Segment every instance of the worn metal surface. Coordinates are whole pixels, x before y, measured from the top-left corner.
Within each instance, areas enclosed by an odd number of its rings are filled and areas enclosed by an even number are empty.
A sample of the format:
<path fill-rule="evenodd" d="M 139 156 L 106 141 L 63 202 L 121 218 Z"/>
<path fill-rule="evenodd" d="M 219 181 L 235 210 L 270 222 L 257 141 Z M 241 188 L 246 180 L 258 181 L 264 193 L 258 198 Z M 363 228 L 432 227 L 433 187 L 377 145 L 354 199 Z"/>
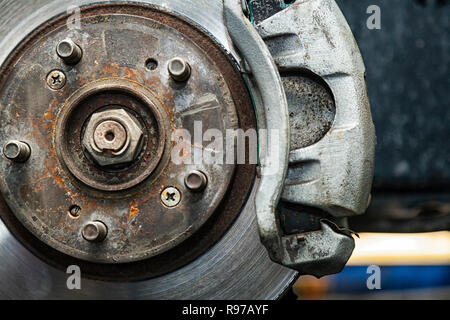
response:
<path fill-rule="evenodd" d="M 340 272 L 344 267 L 351 255 L 355 246 L 354 240 L 349 235 L 342 232 L 329 222 L 320 221 L 320 230 L 305 233 L 300 235 L 296 234 L 282 237 L 283 245 L 283 249 L 286 250 L 284 256 L 283 264 L 287 266 L 294 266 L 301 274 L 312 275 L 319 277 Z"/>
<path fill-rule="evenodd" d="M 13 222 L 15 218 L 1 200 L 2 218 L 14 233 L 15 237 L 0 223 L 0 271 L 0 296 L 6 298 L 120 298 L 138 299 L 153 298 L 159 299 L 170 298 L 210 298 L 245 298 L 249 299 L 278 297 L 295 278 L 296 273 L 270 261 L 263 246 L 259 242 L 254 214 L 254 193 L 248 200 L 239 217 L 224 236 L 220 238 L 223 228 L 228 227 L 247 198 L 246 190 L 251 187 L 254 166 L 237 166 L 236 173 L 240 177 L 239 181 L 233 180 L 232 187 L 214 216 L 194 235 L 176 248 L 161 255 L 165 259 L 145 261 L 131 264 L 98 265 L 75 259 L 68 256 L 62 257 L 53 249 L 43 244 L 26 231 L 20 224 Z M 32 3 L 21 1 L 3 1 L 0 5 L 0 39 L 1 45 L 0 56 L 1 62 L 24 36 L 45 20 L 58 13 L 64 12 L 69 4 L 87 3 L 90 1 L 60 1 L 38 0 Z M 213 0 L 203 1 L 156 1 L 141 1 L 152 2 L 185 15 L 197 24 L 208 30 L 213 37 L 219 40 L 222 46 L 232 52 L 222 19 L 222 2 Z M 82 269 L 82 291 L 67 291 L 65 268 L 71 264 L 78 264 Z M 234 74 L 229 73 L 229 82 L 241 87 L 241 92 L 233 91 L 233 99 L 237 102 L 236 109 L 245 110 L 246 93 L 242 91 L 242 80 Z M 243 129 L 252 127 L 252 117 L 238 111 L 239 121 Z M 161 269 L 174 272 L 149 280 L 136 282 L 121 282 L 130 279 L 139 279 L 153 275 L 161 274 Z M 114 277 L 115 282 L 93 281 L 85 277 L 93 274 L 98 278 Z M 188 262 L 201 253 L 205 253 L 184 267 L 173 271 L 180 266 L 180 259 Z M 221 239 L 207 252 L 206 250 L 219 239 Z M 222 61 L 221 56 L 216 56 L 215 61 Z M 33 255 L 29 250 L 39 256 L 42 260 Z"/>
<path fill-rule="evenodd" d="M 0 225 L 0 256 L 3 260 L 0 264 L 0 297 L 5 298 L 40 299 L 86 299 L 90 298 L 103 299 L 218 299 L 274 299 L 284 292 L 296 277 L 296 272 L 271 262 L 264 247 L 260 243 L 256 221 L 254 215 L 254 192 L 239 217 L 223 238 L 208 251 L 191 263 L 168 274 L 145 281 L 125 282 L 93 281 L 83 277 L 81 282 L 82 290 L 68 290 L 66 286 L 67 274 L 63 271 L 56 269 L 40 260 L 18 242 L 9 232 L 4 225 Z M 82 264 L 80 270 L 85 270 Z"/>
<path fill-rule="evenodd" d="M 206 176 L 203 172 L 196 170 L 191 170 L 185 177 L 184 182 L 187 188 L 193 192 L 200 192 L 204 190 L 204 189 L 207 185 L 208 180 Z"/>
<path fill-rule="evenodd" d="M 290 171 L 302 171 L 295 174 L 300 177 L 304 174 L 304 179 L 299 179 L 285 187 L 282 198 L 286 201 L 319 208 L 337 217 L 360 214 L 365 211 L 369 203 L 374 156 L 375 136 L 364 79 L 365 68 L 360 53 L 345 19 L 334 1 L 326 0 L 317 0 L 296 3 L 259 24 L 258 30 L 268 45 L 280 70 L 284 72 L 298 72 L 307 70 L 323 79 L 333 96 L 335 102 L 336 114 L 331 128 L 321 140 L 314 144 L 305 148 L 291 148 L 290 157 Z"/>
<path fill-rule="evenodd" d="M 259 134 L 260 182 L 259 188 L 255 198 L 255 206 L 261 240 L 268 250 L 269 254 L 274 261 L 279 262 L 283 260 L 284 251 L 275 209 L 280 198 L 286 173 L 290 132 L 288 124 L 288 105 L 279 74 L 268 50 L 261 38 L 242 11 L 242 6 L 239 0 L 224 0 L 225 21 L 232 39 L 250 68 L 251 76 L 250 80 L 254 83 L 253 90 L 254 97 L 259 96 L 259 99 L 255 99 L 259 130 L 263 128 L 267 130 L 265 134 L 260 130 Z"/>
<path fill-rule="evenodd" d="M 173 79 L 174 80 L 179 82 L 183 82 L 188 80 L 191 74 L 191 68 L 189 64 L 183 59 L 179 58 L 175 58 L 171 60 L 170 60 L 168 64 L 168 70 L 170 75 Z"/>
<path fill-rule="evenodd" d="M 107 227 L 103 222 L 99 221 L 91 221 L 93 222 L 89 222 L 83 227 L 82 234 L 83 238 L 88 241 L 91 242 L 101 242 L 106 238 L 108 229 L 107 228 Z"/>
<path fill-rule="evenodd" d="M 125 190 L 138 185 L 150 176 L 154 176 L 163 171 L 176 169 L 167 169 L 168 155 L 170 151 L 170 128 L 180 124 L 173 124 L 174 117 L 170 118 L 168 114 L 173 113 L 173 102 L 169 91 L 159 83 L 152 80 L 152 86 L 147 85 L 146 80 L 139 82 L 134 80 L 134 72 L 143 72 L 144 67 L 137 62 L 133 68 L 126 67 L 124 72 L 121 67 L 113 68 L 112 77 L 91 81 L 80 87 L 71 85 L 74 92 L 66 93 L 64 104 L 56 116 L 55 134 L 55 146 L 57 155 L 73 176 L 90 187 L 105 191 L 116 191 Z M 128 147 L 139 149 L 139 154 L 135 154 L 126 149 L 115 159 L 114 155 L 105 155 L 97 148 L 93 148 L 93 130 L 97 127 L 90 124 L 97 124 L 98 113 L 116 114 L 112 119 L 122 121 L 116 113 L 121 109 L 130 115 L 128 128 L 133 125 L 139 128 L 144 136 L 133 138 L 129 133 Z M 121 73 L 132 72 L 131 79 L 127 77 L 117 77 L 116 72 Z M 166 94 L 170 97 L 161 101 L 158 97 Z M 157 79 L 158 72 L 151 75 Z M 126 119 L 121 122 L 126 126 Z M 104 169 L 103 165 L 111 165 Z"/>
<path fill-rule="evenodd" d="M 333 230 L 325 223 L 321 221 L 321 230 L 300 234 L 286 235 L 280 226 L 280 216 L 275 209 L 278 203 L 281 189 L 280 178 L 284 181 L 285 170 L 284 157 L 288 150 L 287 146 L 289 135 L 287 101 L 279 74 L 272 68 L 276 68 L 266 47 L 243 14 L 237 1 L 224 1 L 225 16 L 231 36 L 249 66 L 250 78 L 253 84 L 253 92 L 261 98 L 257 103 L 259 126 L 269 129 L 267 136 L 260 136 L 260 154 L 262 166 L 261 173 L 261 184 L 256 197 L 256 211 L 261 241 L 266 247 L 272 260 L 286 266 L 296 269 L 302 274 L 312 274 L 319 277 L 341 271 L 352 252 L 354 247 L 354 241 L 349 234 L 345 234 L 339 230 Z M 333 102 L 328 91 L 321 89 L 312 89 L 309 95 L 325 102 L 316 104 L 315 109 L 323 109 L 322 104 L 326 105 L 325 109 L 333 109 Z M 294 146 L 303 146 L 305 139 L 298 141 L 294 139 L 306 133 L 297 131 L 304 130 L 292 120 L 291 127 L 297 134 L 292 141 Z M 311 127 L 320 132 L 324 128 L 320 124 L 328 121 L 325 116 L 322 120 L 311 123 Z M 283 38 L 281 42 L 267 48 L 276 50 L 285 45 L 289 45 L 289 41 Z M 280 147 L 275 151 L 273 144 L 273 137 L 276 133 Z M 305 147 L 321 139 L 314 136 L 310 137 L 314 141 L 306 141 Z M 288 75 L 284 84 L 290 87 L 292 79 Z M 295 118 L 296 105 L 291 105 L 292 118 Z M 274 171 L 272 166 L 274 158 L 280 169 Z M 296 103 L 297 99 L 292 99 L 293 94 L 289 94 L 291 103 Z M 304 92 L 300 91 L 295 94 L 300 97 Z M 285 23 L 292 25 L 292 21 L 286 20 Z M 258 110 L 258 102 L 262 104 L 259 107 L 263 110 Z M 313 189 L 309 193 L 319 193 Z M 362 148 L 369 148 L 374 147 L 369 145 Z M 367 111 L 369 106 L 363 104 Z M 329 190 L 336 194 L 337 190 Z M 349 201 L 356 201 L 352 197 Z M 321 99 L 321 94 L 326 97 Z M 321 193 L 315 196 L 323 196 Z"/>
<path fill-rule="evenodd" d="M 24 162 L 29 159 L 31 153 L 31 149 L 27 143 L 25 142 L 14 140 L 10 140 L 5 143 L 3 147 L 3 154 L 6 159 L 16 162 Z"/>
<path fill-rule="evenodd" d="M 58 90 L 62 89 L 65 85 L 67 80 L 67 78 L 64 72 L 60 70 L 52 70 L 47 76 L 46 81 L 49 88 L 53 90 Z"/>
<path fill-rule="evenodd" d="M 174 187 L 169 187 L 165 189 L 164 189 L 161 194 L 161 199 L 162 203 L 168 207 L 174 207 L 178 205 L 180 203 L 181 199 L 181 194 L 179 190 Z"/>
<path fill-rule="evenodd" d="M 59 14 L 65 12 L 76 14 L 75 8 L 95 2 L 91 0 L 34 0 L 31 4 L 27 1 L 23 0 L 19 1 L 5 0 L 1 2 L 2 8 L 2 15 L 3 19 L 0 23 L 0 40 L 2 44 L 2 50 L 0 53 L 0 61 L 3 61 L 10 52 L 23 40 L 14 36 L 18 33 L 28 34 L 41 25 L 42 22 L 53 18 L 56 12 Z M 223 18 L 223 7 L 222 0 L 198 0 L 194 2 L 179 0 L 134 0 L 133 3 L 153 4 L 164 10 L 167 10 L 178 14 L 184 16 L 211 35 L 227 51 L 236 56 L 225 26 L 222 22 Z M 17 21 L 16 17 L 18 12 L 26 18 Z M 125 2 L 127 1 L 113 0 L 111 2 Z M 192 10 L 199 7 L 204 10 Z M 103 0 L 99 0 L 98 3 L 107 2 Z"/>
<path fill-rule="evenodd" d="M 260 140 L 262 167 L 261 180 L 256 182 L 252 194 L 238 219 L 216 245 L 206 252 L 204 242 L 197 246 L 197 253 L 205 253 L 184 267 L 174 271 L 181 264 L 173 263 L 170 259 L 160 260 L 156 264 L 136 263 L 129 265 L 137 271 L 133 276 L 139 278 L 139 268 L 155 268 L 149 272 L 140 274 L 153 275 L 162 274 L 159 263 L 170 262 L 164 268 L 174 272 L 149 280 L 132 283 L 93 282 L 84 278 L 84 292 L 68 292 L 65 288 L 65 279 L 63 273 L 47 266 L 21 247 L 20 243 L 10 236 L 6 228 L 0 229 L 2 245 L 0 252 L 0 257 L 13 257 L 0 267 L 9 270 L 7 278 L 0 277 L 1 284 L 13 289 L 7 293 L 0 290 L 1 294 L 7 297 L 15 296 L 48 298 L 57 295 L 61 297 L 97 297 L 107 292 L 107 296 L 111 298 L 123 297 L 134 298 L 202 298 L 240 298 L 277 297 L 297 274 L 292 271 L 270 262 L 256 235 L 256 222 L 253 216 L 256 210 L 262 240 L 267 246 L 272 259 L 281 263 L 318 276 L 337 271 L 343 266 L 353 248 L 353 240 L 337 227 L 322 222 L 320 231 L 299 235 L 295 234 L 284 236 L 279 228 L 275 207 L 278 202 L 285 174 L 288 157 L 289 123 L 287 103 L 278 72 L 264 44 L 245 17 L 242 11 L 241 1 L 225 0 L 225 14 L 230 33 L 242 54 L 248 58 L 246 71 L 251 73 L 248 78 L 256 106 L 260 128 L 281 130 L 281 141 L 270 140 L 271 134 L 261 136 Z M 335 127 L 337 122 L 345 115 L 353 119 L 350 112 L 342 114 L 342 104 L 361 97 L 350 90 L 350 97 L 337 96 L 335 90 L 341 86 L 352 89 L 352 84 L 364 88 L 363 80 L 355 84 L 348 79 L 355 73 L 362 77 L 359 73 L 362 69 L 348 71 L 352 75 L 342 74 L 335 79 L 329 74 L 324 74 L 309 65 L 306 69 L 325 79 L 325 87 L 322 83 L 314 89 L 314 93 L 323 93 L 323 103 L 317 103 L 317 110 L 325 111 L 326 116 L 323 122 L 317 122 L 319 129 L 312 133 L 313 137 L 296 146 L 305 150 L 323 144 L 331 133 L 347 134 L 355 128 Z M 20 225 L 14 222 L 15 217 L 3 203 L 2 218 L 21 241 L 28 244 L 29 249 L 36 253 L 47 262 L 61 267 L 74 260 L 57 256 L 54 251 L 25 232 Z M 20 275 L 10 271 L 14 269 L 17 257 L 28 262 L 23 267 L 34 266 L 29 272 L 31 279 L 39 278 L 38 272 L 45 273 L 46 283 L 29 283 L 27 290 L 16 291 L 13 286 L 21 281 Z M 222 204 L 233 206 L 238 213 L 246 199 L 246 192 L 225 197 Z M 294 84 L 294 91 L 298 92 L 296 86 L 300 83 L 301 87 L 308 89 L 320 83 L 314 81 L 308 82 L 314 77 L 306 77 L 300 80 L 287 78 L 285 84 Z M 333 204 L 330 212 L 342 217 L 350 213 L 341 209 L 342 199 L 335 208 L 333 198 L 327 193 L 329 203 Z M 325 158 L 319 157 L 309 162 L 299 161 L 306 165 L 313 162 L 313 170 L 306 170 L 314 177 Z M 105 269 L 99 265 L 82 262 L 82 269 L 97 274 Z M 359 134 L 370 140 L 370 125 L 367 131 L 358 131 L 351 136 L 356 144 Z M 193 5 L 187 1 L 183 5 L 174 0 L 171 4 L 177 12 Z M 84 209 L 81 205 L 81 211 L 75 210 L 70 219 L 83 220 Z M 370 145 L 362 149 L 353 150 L 345 149 L 346 154 L 370 152 Z M 202 233 L 196 233 L 177 247 L 187 249 L 193 238 Z M 223 26 L 210 28 L 219 35 L 224 28 L 219 15 L 216 24 Z M 217 217 L 212 216 L 203 227 L 216 227 Z M 238 109 L 242 98 L 233 91 L 231 95 Z M 250 178 L 246 186 L 250 189 L 252 173 L 246 170 L 239 180 L 246 176 Z M 142 185 L 130 190 L 124 191 L 123 196 L 139 190 L 146 190 Z M 240 181 L 230 180 L 231 191 L 239 187 Z M 228 224 L 220 224 L 218 229 L 228 226 L 235 215 L 227 214 Z M 232 48 L 225 33 L 222 46 L 226 48 Z M 350 170 L 354 160 L 350 157 L 343 170 Z M 349 212 L 360 210 L 357 203 L 360 199 L 356 199 Z M 336 114 L 334 115 L 330 95 L 330 91 L 335 99 Z M 172 257 L 176 247 L 160 256 Z M 239 120 L 245 122 L 247 116 L 237 111 Z M 147 69 L 149 56 L 143 59 L 142 66 Z M 127 277 L 118 277 L 114 280 L 134 278 L 129 273 Z M 312 182 L 312 189 L 306 197 L 317 191 Z M 211 23 L 208 19 L 197 19 L 205 22 L 204 27 Z M 188 119 L 183 125 L 192 125 L 193 119 Z M 203 105 L 204 96 L 199 101 L 193 105 Z M 358 198 L 359 194 L 349 194 L 348 198 Z M 116 276 L 125 270 L 120 268 L 115 270 Z M 294 101 L 303 96 L 293 93 Z M 229 73 L 227 80 L 237 80 Z M 183 189 L 183 179 L 176 185 Z M 274 163 L 279 166 L 278 170 L 272 171 Z M 209 1 L 204 7 L 217 5 Z M 159 70 L 154 63 L 150 70 Z M 178 116 L 169 112 L 169 118 L 173 122 L 173 115 Z M 198 9 L 195 14 L 187 16 L 196 19 Z M 15 29 L 6 37 L 11 39 Z M 120 201 L 116 201 L 112 208 L 116 208 Z M 273 144 L 278 142 L 278 148 L 273 148 Z M 331 117 L 335 118 L 330 129 Z M 364 119 L 370 123 L 370 115 Z M 72 212 L 73 203 L 67 211 Z M 238 86 L 244 87 L 241 79 Z M 214 55 L 214 61 L 218 60 L 218 55 Z M 219 206 L 217 211 L 226 210 Z M 318 206 L 326 211 L 328 207 Z M 112 201 L 107 196 L 104 201 Z M 292 71 L 287 67 L 283 71 Z M 187 166 L 189 170 L 197 168 Z M 371 171 L 370 162 L 367 170 Z M 235 198 L 242 200 L 235 203 Z M 340 151 L 334 148 L 333 153 Z M 178 250 L 175 255 L 183 252 Z M 198 44 L 205 45 L 200 40 Z M 281 112 L 279 104 L 281 100 Z M 237 175 L 240 169 L 238 165 Z"/>
<path fill-rule="evenodd" d="M 57 44 L 56 51 L 58 55 L 65 63 L 70 64 L 75 64 L 79 62 L 81 60 L 82 56 L 82 49 L 75 43 L 74 43 L 72 39 L 68 38 L 62 40 Z"/>
<path fill-rule="evenodd" d="M 363 213 L 369 204 L 375 141 L 375 137 L 364 80 L 364 67 L 360 54 L 348 25 L 334 1 L 312 1 L 298 2 L 258 24 L 258 31 L 266 43 L 284 79 L 285 90 L 290 98 L 289 110 L 293 116 L 300 109 L 306 117 L 303 126 L 296 125 L 296 121 L 291 121 L 291 128 L 294 133 L 291 145 L 289 173 L 284 187 L 282 200 L 298 204 L 304 207 L 315 208 L 339 218 Z M 341 271 L 354 248 L 354 242 L 350 235 L 327 228 L 322 223 L 320 231 L 284 235 L 274 223 L 261 234 L 263 243 L 267 244 L 267 239 L 281 238 L 282 245 L 273 240 L 274 245 L 266 245 L 273 260 L 300 271 L 320 276 Z M 307 107 L 322 111 L 322 119 L 308 119 Z M 341 243 L 331 250 L 326 250 L 331 243 Z M 247 44 L 248 40 L 242 37 L 236 38 Z M 291 241 L 300 236 L 302 242 Z M 316 130 L 312 136 L 309 128 Z M 316 101 L 306 98 L 315 96 Z M 273 121 L 271 116 L 266 122 Z M 338 221 L 342 225 L 346 221 Z"/>
<path fill-rule="evenodd" d="M 55 55 L 48 55 L 49 48 L 71 31 L 58 25 L 68 17 L 59 18 L 34 34 L 39 37 L 24 43 L 3 67 L 2 83 L 1 142 L 23 135 L 33 150 L 33 157 L 20 170 L 9 161 L 1 161 L 1 189 L 9 206 L 21 222 L 42 241 L 67 255 L 95 262 L 122 263 L 150 258 L 174 247 L 197 231 L 215 211 L 227 191 L 234 172 L 234 165 L 219 165 L 203 163 L 177 165 L 168 159 L 172 145 L 165 131 L 182 128 L 194 134 L 194 121 L 202 121 L 203 129 L 213 128 L 222 130 L 225 140 L 225 130 L 238 128 L 238 120 L 232 96 L 224 76 L 216 65 L 183 29 L 188 29 L 188 24 L 171 16 L 146 8 L 131 5 L 90 7 L 83 10 L 81 20 L 83 36 L 79 35 L 84 51 L 83 60 L 75 67 L 64 66 Z M 88 137 L 89 145 L 94 144 L 93 132 L 101 116 L 120 122 L 127 128 L 127 145 L 134 152 L 119 155 L 120 164 L 129 163 L 126 167 L 110 167 L 115 163 L 98 158 L 92 161 L 83 150 L 83 137 Z M 197 66 L 189 82 L 183 85 L 172 82 L 164 67 L 147 72 L 145 62 L 149 56 L 157 58 L 161 66 L 166 66 L 171 56 L 182 56 Z M 91 220 L 101 220 L 107 225 L 110 235 L 100 246 L 87 243 L 81 236 L 82 225 Z M 51 67 L 58 64 L 69 75 L 63 91 L 55 92 L 49 90 L 39 82 Z M 209 185 L 201 195 L 194 195 L 184 186 L 184 177 L 191 169 L 200 169 L 210 176 Z M 160 194 L 168 186 L 175 186 L 184 194 L 179 205 L 168 208 L 161 203 Z M 133 162 L 142 134 L 133 138 L 131 124 L 144 133 L 142 154 Z M 196 103 L 204 96 L 214 97 L 215 103 L 204 109 Z M 82 211 L 77 219 L 68 216 L 67 212 L 72 205 L 78 205 Z M 126 122 L 116 109 L 125 109 L 132 114 Z M 93 147 L 87 148 L 90 154 L 97 152 Z M 140 125 L 135 124 L 131 117 L 139 119 Z M 39 93 L 31 97 L 23 92 Z M 137 37 L 148 40 L 136 42 Z"/>
<path fill-rule="evenodd" d="M 447 163 L 450 156 L 450 146 L 447 142 L 450 128 L 447 124 L 450 120 L 449 97 L 446 90 L 450 85 L 448 74 L 449 59 L 450 5 L 449 1 L 359 0 L 336 0 L 352 30 L 364 59 L 367 72 L 366 79 L 374 123 L 377 129 L 377 140 L 372 202 L 364 216 L 349 219 L 350 227 L 355 231 L 417 232 L 449 229 L 449 220 L 447 208 L 450 170 Z M 257 24 L 284 9 L 283 0 L 251 0 L 254 21 Z M 377 5 L 381 10 L 381 30 L 372 30 L 367 28 L 366 21 L 370 15 L 366 13 L 367 7 Z M 414 216 L 420 211 L 420 216 Z"/>
<path fill-rule="evenodd" d="M 291 132 L 290 139 L 290 150 L 300 149 L 314 144 L 320 141 L 328 132 L 331 128 L 336 114 L 336 110 L 333 96 L 328 87 L 319 77 L 300 71 L 293 71 L 295 72 L 281 73 L 281 77 L 284 89 L 287 97 Z M 296 170 L 289 170 L 288 175 L 290 180 L 288 184 L 292 183 L 292 177 Z"/>

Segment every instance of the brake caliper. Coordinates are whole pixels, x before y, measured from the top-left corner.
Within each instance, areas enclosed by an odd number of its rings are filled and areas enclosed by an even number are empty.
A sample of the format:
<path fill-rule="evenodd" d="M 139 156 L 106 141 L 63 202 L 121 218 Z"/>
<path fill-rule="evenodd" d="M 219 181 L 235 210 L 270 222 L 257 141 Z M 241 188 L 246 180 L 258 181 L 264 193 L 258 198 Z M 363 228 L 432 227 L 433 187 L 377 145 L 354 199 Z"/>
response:
<path fill-rule="evenodd" d="M 247 10 L 241 10 L 238 1 L 224 0 L 226 21 L 231 37 L 248 65 L 248 78 L 253 90 L 260 127 L 268 128 L 266 137 L 260 134 L 259 143 L 266 148 L 260 148 L 261 170 L 261 181 L 255 203 L 261 240 L 266 247 L 272 260 L 305 274 L 320 276 L 339 272 L 348 260 L 354 248 L 354 241 L 346 226 L 346 217 L 361 214 L 367 209 L 369 203 L 374 160 L 375 132 L 371 116 L 364 77 L 365 69 L 362 58 L 351 31 L 337 4 L 332 0 L 299 1 L 253 26 L 245 14 Z M 279 141 L 271 139 L 275 132 Z M 280 168 L 275 174 L 274 166 Z M 285 165 L 281 162 L 288 157 Z"/>

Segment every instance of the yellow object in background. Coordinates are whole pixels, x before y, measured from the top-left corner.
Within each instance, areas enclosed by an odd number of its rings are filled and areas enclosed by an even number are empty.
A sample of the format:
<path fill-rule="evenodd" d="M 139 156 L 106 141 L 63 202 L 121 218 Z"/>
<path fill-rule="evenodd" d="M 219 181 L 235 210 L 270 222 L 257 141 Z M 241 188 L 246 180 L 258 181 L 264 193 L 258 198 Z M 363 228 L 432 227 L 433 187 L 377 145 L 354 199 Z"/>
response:
<path fill-rule="evenodd" d="M 370 233 L 364 233 L 360 234 L 360 238 L 355 237 L 356 244 L 355 249 L 347 265 L 446 265 L 450 264 L 450 232 L 446 231 L 441 232 L 406 234 Z"/>
<path fill-rule="evenodd" d="M 352 266 L 367 266 L 371 265 L 386 266 L 411 266 L 450 265 L 450 232 L 444 231 L 442 232 L 407 234 L 375 233 L 364 233 L 360 234 L 360 238 L 355 237 L 356 246 L 352 256 L 347 265 Z M 335 283 L 332 276 L 319 279 L 312 276 L 301 276 L 293 286 L 293 292 L 302 299 L 318 299 L 339 298 L 340 296 L 335 294 Z M 367 290 L 366 296 L 381 294 L 380 292 Z M 361 298 L 365 296 L 357 293 L 353 298 Z M 350 296 L 344 294 L 345 299 Z"/>

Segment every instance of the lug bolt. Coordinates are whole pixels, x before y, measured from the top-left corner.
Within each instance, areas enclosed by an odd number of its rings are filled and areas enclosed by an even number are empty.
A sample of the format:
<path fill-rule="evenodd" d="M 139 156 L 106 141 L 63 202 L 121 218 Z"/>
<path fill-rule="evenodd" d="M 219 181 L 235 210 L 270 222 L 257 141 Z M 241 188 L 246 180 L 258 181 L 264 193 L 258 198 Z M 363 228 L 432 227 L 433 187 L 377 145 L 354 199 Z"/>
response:
<path fill-rule="evenodd" d="M 185 177 L 184 182 L 187 188 L 193 192 L 201 192 L 206 187 L 207 183 L 207 179 L 206 175 L 202 172 L 197 170 L 191 170 Z"/>
<path fill-rule="evenodd" d="M 75 43 L 70 39 L 64 39 L 58 43 L 56 50 L 59 57 L 67 64 L 75 64 L 79 62 L 81 60 L 82 56 L 82 49 Z"/>
<path fill-rule="evenodd" d="M 107 232 L 107 228 L 105 224 L 103 222 L 99 221 L 94 221 L 87 223 L 84 227 L 82 233 L 83 238 L 88 241 L 91 242 L 101 242 L 106 238 Z"/>
<path fill-rule="evenodd" d="M 46 80 L 48 86 L 53 90 L 59 90 L 63 88 L 66 83 L 66 77 L 64 73 L 62 71 L 58 70 L 54 70 L 49 73 Z"/>
<path fill-rule="evenodd" d="M 12 161 L 17 162 L 25 162 L 29 158 L 31 153 L 31 149 L 27 143 L 15 140 L 11 140 L 4 145 L 3 149 L 3 153 L 6 158 Z"/>
<path fill-rule="evenodd" d="M 181 199 L 181 195 L 178 189 L 174 187 L 169 187 L 165 189 L 164 189 L 162 193 L 161 194 L 161 199 L 162 203 L 168 207 L 173 207 L 179 204 L 179 203 Z"/>
<path fill-rule="evenodd" d="M 175 58 L 171 60 L 170 60 L 168 65 L 168 69 L 169 73 L 173 80 L 180 82 L 183 82 L 188 80 L 191 74 L 191 68 L 189 64 L 187 62 L 180 58 Z"/>

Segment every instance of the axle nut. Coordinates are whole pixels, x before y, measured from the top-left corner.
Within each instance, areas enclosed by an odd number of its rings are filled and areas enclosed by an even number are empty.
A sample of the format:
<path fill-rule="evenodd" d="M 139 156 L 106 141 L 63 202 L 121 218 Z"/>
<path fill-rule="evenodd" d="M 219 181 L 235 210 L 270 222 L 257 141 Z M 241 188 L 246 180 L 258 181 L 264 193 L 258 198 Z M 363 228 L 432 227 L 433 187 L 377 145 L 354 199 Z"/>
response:
<path fill-rule="evenodd" d="M 87 125 L 83 138 L 83 146 L 87 153 L 95 162 L 101 166 L 110 166 L 130 163 L 136 159 L 142 148 L 143 132 L 137 119 L 132 115 L 123 109 L 113 109 L 105 111 L 94 113 L 91 117 Z"/>
<path fill-rule="evenodd" d="M 118 152 L 123 148 L 127 141 L 127 131 L 119 122 L 115 121 L 108 120 L 100 123 L 96 128 L 94 132 L 94 142 L 97 148 L 103 151 L 107 151 Z"/>

